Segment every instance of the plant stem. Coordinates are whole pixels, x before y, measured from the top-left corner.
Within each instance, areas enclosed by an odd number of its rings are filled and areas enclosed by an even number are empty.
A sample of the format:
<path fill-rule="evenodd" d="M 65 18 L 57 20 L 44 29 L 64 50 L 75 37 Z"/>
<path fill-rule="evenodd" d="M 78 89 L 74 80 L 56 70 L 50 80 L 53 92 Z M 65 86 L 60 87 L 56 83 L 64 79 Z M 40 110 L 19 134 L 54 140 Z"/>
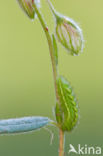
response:
<path fill-rule="evenodd" d="M 52 64 L 53 72 L 54 82 L 55 86 L 56 98 L 57 96 L 57 92 L 56 81 L 58 74 L 56 65 L 55 60 L 53 53 L 54 49 L 53 47 L 52 40 L 48 27 L 46 24 L 44 19 L 43 18 L 42 13 L 41 15 L 40 11 L 35 4 L 35 1 L 33 5 L 33 6 L 35 10 L 41 24 L 46 36 L 48 42 L 50 54 Z"/>
<path fill-rule="evenodd" d="M 61 134 L 59 134 L 60 138 L 59 151 L 59 156 L 64 156 L 64 133 L 61 129 L 59 133 Z"/>
<path fill-rule="evenodd" d="M 56 96 L 56 100 L 59 101 L 59 98 L 57 88 L 56 82 L 58 75 L 57 66 L 55 60 L 54 53 L 54 49 L 52 41 L 52 38 L 49 31 L 48 26 L 47 26 L 43 17 L 40 11 L 37 6 L 36 7 L 35 0 L 33 6 L 35 10 L 41 24 L 46 36 L 48 42 L 50 54 L 52 65 L 53 73 L 54 83 Z M 64 156 L 64 134 L 62 130 L 60 128 L 60 140 L 59 138 L 60 142 L 60 146 L 59 149 L 60 147 L 59 152 L 59 156 Z"/>
<path fill-rule="evenodd" d="M 47 0 L 49 6 L 53 14 L 56 18 L 59 18 L 59 16 L 55 9 L 54 8 L 50 0 Z"/>

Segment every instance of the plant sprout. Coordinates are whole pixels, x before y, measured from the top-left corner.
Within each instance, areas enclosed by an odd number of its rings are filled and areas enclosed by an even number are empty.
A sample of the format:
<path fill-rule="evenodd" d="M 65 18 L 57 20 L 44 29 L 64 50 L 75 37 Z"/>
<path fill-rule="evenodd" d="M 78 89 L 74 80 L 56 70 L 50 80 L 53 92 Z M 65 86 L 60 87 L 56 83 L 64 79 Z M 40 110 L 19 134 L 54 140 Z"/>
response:
<path fill-rule="evenodd" d="M 52 13 L 56 20 L 55 21 L 55 34 L 50 33 L 49 29 L 43 16 L 40 10 L 40 4 L 39 0 L 17 0 L 21 8 L 24 12 L 32 21 L 35 19 L 35 15 L 37 15 L 38 20 L 39 20 L 44 31 L 46 36 L 50 54 L 51 59 L 52 67 L 54 82 L 55 94 L 56 98 L 55 107 L 55 113 L 56 121 L 53 121 L 47 117 L 42 117 L 38 116 L 19 118 L 14 119 L 0 120 L 0 134 L 8 134 L 21 133 L 33 131 L 41 128 L 48 125 L 52 125 L 56 126 L 59 130 L 59 156 L 64 156 L 64 142 L 65 132 L 69 132 L 73 130 L 73 129 L 76 125 L 78 121 L 78 107 L 76 98 L 72 88 L 70 84 L 67 79 L 60 75 L 58 69 L 58 52 L 57 39 L 61 44 L 67 51 L 70 55 L 75 56 L 79 55 L 83 50 L 84 42 L 81 28 L 78 26 L 76 22 L 68 17 L 66 17 L 57 12 L 54 8 L 50 1 L 51 0 L 47 0 L 50 9 Z"/>

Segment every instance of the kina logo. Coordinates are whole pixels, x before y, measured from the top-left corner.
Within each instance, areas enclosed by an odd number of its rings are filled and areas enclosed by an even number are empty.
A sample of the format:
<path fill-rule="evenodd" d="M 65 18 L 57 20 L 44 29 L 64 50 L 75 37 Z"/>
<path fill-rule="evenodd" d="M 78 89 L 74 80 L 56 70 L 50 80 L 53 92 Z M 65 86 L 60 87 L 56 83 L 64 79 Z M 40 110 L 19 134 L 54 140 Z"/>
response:
<path fill-rule="evenodd" d="M 102 153 L 102 148 L 98 146 L 97 147 L 91 146 L 89 148 L 89 146 L 85 144 L 84 146 L 81 146 L 79 143 L 76 148 L 71 144 L 69 146 L 69 150 L 68 154 L 71 153 L 73 153 L 79 155 L 101 155 Z"/>

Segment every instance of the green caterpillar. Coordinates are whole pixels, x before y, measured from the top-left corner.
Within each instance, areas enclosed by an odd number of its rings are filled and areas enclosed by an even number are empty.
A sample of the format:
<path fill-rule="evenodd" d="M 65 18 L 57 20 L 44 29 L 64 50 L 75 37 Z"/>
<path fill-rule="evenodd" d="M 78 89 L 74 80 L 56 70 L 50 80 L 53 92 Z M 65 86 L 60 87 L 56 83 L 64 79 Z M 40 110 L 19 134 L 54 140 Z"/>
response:
<path fill-rule="evenodd" d="M 76 124 L 78 120 L 78 110 L 77 101 L 75 97 L 74 93 L 70 85 L 70 84 L 64 77 L 60 76 L 57 81 L 57 88 L 59 97 L 59 101 L 56 104 L 55 112 L 56 114 L 56 118 L 57 122 L 62 130 L 65 131 L 71 131 L 73 129 Z"/>

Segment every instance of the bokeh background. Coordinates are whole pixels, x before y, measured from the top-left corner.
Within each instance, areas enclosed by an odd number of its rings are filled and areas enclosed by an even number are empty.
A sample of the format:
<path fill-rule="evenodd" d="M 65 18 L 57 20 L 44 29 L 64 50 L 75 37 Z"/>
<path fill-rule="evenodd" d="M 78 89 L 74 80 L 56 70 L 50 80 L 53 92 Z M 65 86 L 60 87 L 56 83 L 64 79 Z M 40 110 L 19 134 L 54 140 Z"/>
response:
<path fill-rule="evenodd" d="M 19 8 L 16 0 L 0 1 L 0 119 L 35 115 L 48 116 L 52 119 L 55 119 L 53 113 L 53 109 L 55 105 L 55 98 L 50 58 L 44 32 L 43 32 L 40 24 L 37 19 L 33 22 L 30 21 Z M 93 146 L 102 146 L 103 140 L 103 67 L 103 0 L 96 1 L 92 0 L 58 0 L 56 1 L 52 0 L 52 2 L 58 11 L 72 18 L 79 23 L 83 30 L 85 41 L 85 46 L 84 53 L 77 57 L 73 57 L 67 54 L 61 45 L 58 42 L 59 50 L 59 67 L 60 73 L 64 75 L 71 83 L 78 98 L 80 110 L 80 122 L 76 129 L 71 133 L 66 135 L 66 144 L 65 155 L 68 156 L 69 145 L 71 142 L 76 148 L 78 144 L 85 145 L 85 144 Z M 44 129 L 31 134 L 12 136 L 0 136 L 0 155 L 3 156 L 58 156 L 58 130 L 52 128 L 55 137 L 52 145 L 50 145 L 50 133 Z M 51 31 L 54 31 L 54 24 L 52 15 L 45 0 L 41 0 L 42 5 L 41 9 L 49 26 Z"/>

